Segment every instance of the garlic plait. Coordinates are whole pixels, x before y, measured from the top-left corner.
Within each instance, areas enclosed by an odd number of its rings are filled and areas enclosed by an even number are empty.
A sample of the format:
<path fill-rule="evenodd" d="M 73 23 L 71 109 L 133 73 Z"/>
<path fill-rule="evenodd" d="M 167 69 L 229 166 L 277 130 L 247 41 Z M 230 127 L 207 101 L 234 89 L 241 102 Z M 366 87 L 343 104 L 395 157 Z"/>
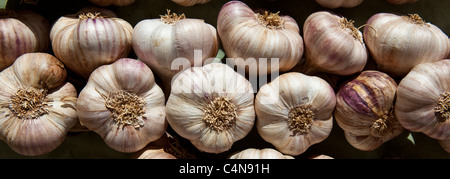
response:
<path fill-rule="evenodd" d="M 243 138 L 249 133 L 253 126 L 255 118 L 254 105 L 254 92 L 251 84 L 245 77 L 240 74 L 235 72 L 231 67 L 221 63 L 211 63 L 200 67 L 193 67 L 180 73 L 175 77 L 170 95 L 166 105 L 167 120 L 174 131 L 191 142 L 198 150 L 210 153 L 219 153 L 227 151 L 232 147 L 233 143 Z"/>
<path fill-rule="evenodd" d="M 395 113 L 399 121 L 403 127 L 414 132 L 421 132 L 432 138 L 440 140 L 450 140 L 450 59 L 440 61 L 420 64 L 416 66 L 400 81 L 397 92 L 397 97 L 395 105 Z"/>
<path fill-rule="evenodd" d="M 306 60 L 303 69 L 304 73 L 309 74 L 314 72 L 314 71 L 330 73 L 338 75 L 350 75 L 362 71 L 366 64 L 368 56 L 368 51 L 363 41 L 362 33 L 353 25 L 354 21 L 327 11 L 320 11 L 312 14 L 305 21 L 303 29 L 306 55 L 305 53 Z"/>
<path fill-rule="evenodd" d="M 122 58 L 111 64 L 102 66 L 96 69 L 91 75 L 86 85 L 80 93 L 77 102 L 77 112 L 80 122 L 88 128 L 101 136 L 107 145 L 116 150 L 122 152 L 135 152 L 142 149 L 149 143 L 158 139 L 164 134 L 167 127 L 167 122 L 165 119 L 165 99 L 162 90 L 156 83 L 152 72 L 150 68 L 140 61 L 128 58 Z"/>
<path fill-rule="evenodd" d="M 50 23 L 42 16 L 30 10 L 19 10 L 17 11 L 9 9 L 0 9 L 0 25 L 1 29 L 0 31 L 1 35 L 0 52 L 0 71 L 8 67 L 20 56 L 26 53 L 39 52 L 45 52 L 48 48 L 50 44 L 50 41 L 48 36 L 50 31 Z"/>
<path fill-rule="evenodd" d="M 381 146 L 384 142 L 388 141 L 401 134 L 404 130 L 395 116 L 394 111 L 394 105 L 397 87 L 396 82 L 386 74 L 378 71 L 363 71 L 354 78 L 344 83 L 336 95 L 337 101 L 334 113 L 335 118 L 338 124 L 343 129 L 347 141 L 354 147 L 360 150 L 367 151 L 373 150 Z"/>
<path fill-rule="evenodd" d="M 443 31 L 433 24 L 426 22 L 417 14 L 410 14 L 405 16 L 388 13 L 377 13 L 367 21 L 363 31 L 363 35 L 365 43 L 377 65 L 380 71 L 385 72 L 394 77 L 406 75 L 415 65 L 428 62 L 434 62 L 446 58 L 450 50 L 449 38 Z"/>
<path fill-rule="evenodd" d="M 258 75 L 263 75 L 278 72 L 285 72 L 291 69 L 300 61 L 303 54 L 303 40 L 299 33 L 299 27 L 295 20 L 289 16 L 281 16 L 279 12 L 275 13 L 266 11 L 261 13 L 256 13 L 244 3 L 240 1 L 230 1 L 223 5 L 219 13 L 217 23 L 217 29 L 225 52 L 228 58 L 227 63 L 240 69 L 246 70 L 246 72 L 253 76 Z M 258 70 L 250 70 L 255 68 Z"/>
<path fill-rule="evenodd" d="M 13 150 L 22 155 L 33 156 L 45 154 L 54 150 L 63 142 L 70 128 L 78 122 L 77 118 L 76 109 L 77 91 L 73 85 L 65 81 L 67 74 L 63 64 L 52 55 L 45 53 L 26 53 L 18 58 L 11 66 L 0 72 L 0 139 L 5 141 Z"/>
<path fill-rule="evenodd" d="M 117 17 L 114 12 L 106 9 L 89 7 L 81 10 L 77 13 L 60 17 L 54 24 L 51 29 L 50 36 L 52 47 L 56 57 L 62 61 L 68 69 L 87 79 L 92 72 L 99 66 L 112 63 L 120 58 L 127 57 L 131 49 L 131 36 L 133 28 L 129 23 L 122 19 Z"/>
<path fill-rule="evenodd" d="M 278 151 L 287 154 L 296 156 L 301 154 L 307 150 L 311 145 L 321 142 L 329 136 L 333 125 L 333 118 L 332 113 L 335 107 L 336 100 L 334 91 L 328 83 L 320 78 L 314 76 L 310 76 L 295 72 L 282 74 L 271 82 L 261 87 L 256 96 L 255 105 L 255 109 L 257 117 L 256 123 L 256 127 L 261 137 L 266 141 L 274 145 Z"/>
<path fill-rule="evenodd" d="M 315 0 L 317 3 L 326 8 L 333 9 L 340 8 L 338 7 L 350 8 L 355 7 L 359 5 L 364 1 L 362 0 Z"/>

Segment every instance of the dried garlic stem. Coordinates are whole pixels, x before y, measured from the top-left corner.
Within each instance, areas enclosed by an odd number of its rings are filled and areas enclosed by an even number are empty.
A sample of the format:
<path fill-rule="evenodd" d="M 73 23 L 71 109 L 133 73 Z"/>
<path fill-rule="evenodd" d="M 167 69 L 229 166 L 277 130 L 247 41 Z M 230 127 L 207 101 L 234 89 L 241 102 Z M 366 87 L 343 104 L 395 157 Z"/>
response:
<path fill-rule="evenodd" d="M 125 91 L 110 92 L 106 95 L 102 94 L 97 90 L 97 92 L 106 100 L 105 105 L 107 109 L 111 111 L 113 120 L 119 124 L 118 127 L 122 126 L 131 125 L 135 128 L 141 128 L 144 124 L 144 117 L 141 115 L 144 114 L 144 102 L 135 94 L 130 93 Z"/>
<path fill-rule="evenodd" d="M 167 24 L 174 24 L 178 21 L 186 18 L 184 13 L 180 15 L 179 15 L 175 13 L 170 14 L 170 10 L 168 8 L 167 10 L 167 14 L 163 15 L 161 15 L 161 21 Z"/>
<path fill-rule="evenodd" d="M 429 24 L 428 24 L 417 14 L 408 14 L 408 16 L 403 16 L 403 18 L 410 22 L 414 24 L 422 25 L 426 25 L 429 26 Z"/>
<path fill-rule="evenodd" d="M 10 100 L 9 109 L 17 118 L 22 119 L 34 119 L 39 117 L 48 113 L 48 105 L 45 99 L 47 95 L 47 90 L 41 89 L 37 89 L 32 87 L 28 89 L 18 89 L 18 91 L 11 96 Z"/>
<path fill-rule="evenodd" d="M 290 129 L 293 133 L 293 136 L 298 135 L 303 135 L 307 133 L 311 129 L 313 121 L 315 115 L 312 109 L 311 110 L 312 105 L 299 105 L 290 109 L 290 111 L 288 115 L 288 125 Z"/>
<path fill-rule="evenodd" d="M 392 109 L 390 113 L 389 111 L 389 114 L 386 114 L 380 117 L 374 122 L 372 123 L 371 130 L 371 135 L 377 137 L 382 137 L 386 135 L 391 129 L 392 124 L 395 119 L 394 118 L 394 114 Z"/>
<path fill-rule="evenodd" d="M 263 15 L 256 13 L 255 16 L 258 22 L 262 25 L 270 29 L 280 29 L 284 28 L 284 26 L 285 20 L 283 19 L 279 16 L 279 12 L 275 13 L 270 12 L 270 15 L 269 12 L 265 11 Z"/>
<path fill-rule="evenodd" d="M 439 122 L 444 122 L 448 120 L 450 120 L 450 92 L 444 92 L 446 93 L 442 93 L 441 96 L 438 100 L 438 104 L 434 109 L 434 110 L 438 117 L 437 118 Z"/>
<path fill-rule="evenodd" d="M 204 107 L 204 114 L 202 119 L 205 121 L 206 125 L 209 129 L 215 130 L 218 133 L 231 128 L 235 126 L 236 124 L 236 119 L 237 115 L 235 105 L 232 103 L 230 101 L 227 97 L 217 97 L 212 101 Z"/>
<path fill-rule="evenodd" d="M 100 18 L 104 18 L 106 16 L 101 16 L 103 15 L 99 12 L 95 12 L 93 13 L 91 12 L 87 12 L 89 13 L 84 13 L 79 15 L 79 20 L 83 20 L 91 18 L 92 19 Z"/>
<path fill-rule="evenodd" d="M 353 20 L 348 20 L 348 19 L 343 17 L 343 18 L 340 19 L 339 24 L 341 28 L 350 30 L 350 32 L 349 33 L 357 40 L 361 43 L 365 43 L 363 41 L 363 39 L 361 35 L 360 36 L 359 29 L 364 26 L 362 26 L 359 28 L 355 28 Z"/>

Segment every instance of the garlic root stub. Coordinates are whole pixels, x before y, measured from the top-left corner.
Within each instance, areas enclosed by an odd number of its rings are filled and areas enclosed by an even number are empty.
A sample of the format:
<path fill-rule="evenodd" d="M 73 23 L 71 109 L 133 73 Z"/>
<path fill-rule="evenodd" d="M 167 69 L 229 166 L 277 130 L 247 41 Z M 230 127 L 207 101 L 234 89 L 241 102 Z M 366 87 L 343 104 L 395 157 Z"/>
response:
<path fill-rule="evenodd" d="M 436 62 L 420 64 L 416 66 L 400 81 L 397 92 L 397 97 L 395 105 L 395 113 L 399 121 L 405 128 L 414 132 L 421 132 L 432 138 L 440 140 L 446 140 L 450 139 L 450 60 L 447 59 Z"/>
<path fill-rule="evenodd" d="M 228 58 L 227 62 L 252 75 L 270 74 L 276 72 L 285 72 L 291 69 L 300 61 L 303 54 L 303 40 L 299 33 L 299 29 L 298 25 L 294 19 L 288 16 L 281 16 L 277 13 L 266 12 L 262 13 L 256 13 L 244 3 L 240 1 L 230 1 L 222 6 L 218 16 L 217 25 L 219 35 L 224 49 Z M 267 59 L 267 64 L 261 65 L 260 63 L 261 59 Z M 249 70 L 257 66 L 257 72 Z"/>
<path fill-rule="evenodd" d="M 243 76 L 237 73 L 227 65 L 220 63 L 213 63 L 198 67 L 193 67 L 178 74 L 173 83 L 171 93 L 167 102 L 166 107 L 167 120 L 174 131 L 184 138 L 188 139 L 198 150 L 210 153 L 219 153 L 227 151 L 231 148 L 234 142 L 243 138 L 249 133 L 253 126 L 255 118 L 254 105 L 254 95 L 251 83 Z"/>
<path fill-rule="evenodd" d="M 94 131 L 102 137 L 107 145 L 116 150 L 122 152 L 135 152 L 143 148 L 149 143 L 158 139 L 164 134 L 167 127 L 167 123 L 165 119 L 165 100 L 164 95 L 161 89 L 156 83 L 152 72 L 148 66 L 141 62 L 133 59 L 126 58 L 122 58 L 111 64 L 102 66 L 96 69 L 90 77 L 86 85 L 80 93 L 77 103 L 77 111 L 80 122 L 86 126 L 90 130 Z"/>
<path fill-rule="evenodd" d="M 76 108 L 77 92 L 72 84 L 65 82 L 66 76 L 66 72 L 62 63 L 52 55 L 44 53 L 26 53 L 18 58 L 11 66 L 0 72 L 0 113 L 0 139 L 5 141 L 13 150 L 22 155 L 31 156 L 41 155 L 52 151 L 62 143 L 67 133 L 77 122 Z"/>
<path fill-rule="evenodd" d="M 367 22 L 363 32 L 365 42 L 369 50 L 380 70 L 387 73 L 393 77 L 404 76 L 417 64 L 429 62 L 434 62 L 446 58 L 450 50 L 450 46 L 447 35 L 440 29 L 434 25 L 424 21 L 418 14 L 410 14 L 407 16 L 403 16 L 387 13 L 379 13 L 372 16 Z"/>
<path fill-rule="evenodd" d="M 401 134 L 404 130 L 394 115 L 394 103 L 397 87 L 396 82 L 386 74 L 378 71 L 363 71 L 358 76 L 343 84 L 336 95 L 337 101 L 336 107 L 334 114 L 336 120 L 338 124 L 344 131 L 346 139 L 352 146 L 360 150 L 367 151 L 373 150 L 379 147 L 385 142 Z"/>
<path fill-rule="evenodd" d="M 2 39 L 0 45 L 0 71 L 10 66 L 20 56 L 26 53 L 39 52 L 45 52 L 48 48 L 50 44 L 49 36 L 50 30 L 50 23 L 42 16 L 30 10 L 20 10 L 16 11 L 8 9 L 0 9 L 0 27 L 2 27 L 0 31 L 0 39 Z"/>
<path fill-rule="evenodd" d="M 312 145 L 320 142 L 328 137 L 331 131 L 333 123 L 333 118 L 332 113 L 336 103 L 335 92 L 327 82 L 317 77 L 310 76 L 295 72 L 282 74 L 271 82 L 261 87 L 256 96 L 255 107 L 257 118 L 256 125 L 259 135 L 266 141 L 274 145 L 281 153 L 292 155 L 299 155 L 306 151 Z"/>
<path fill-rule="evenodd" d="M 68 69 L 87 79 L 92 72 L 101 65 L 110 64 L 119 59 L 127 56 L 131 50 L 131 38 L 133 27 L 123 19 L 117 18 L 113 12 L 105 9 L 93 8 L 86 8 L 79 11 L 77 14 L 60 17 L 54 24 L 51 30 L 50 35 L 52 46 L 55 56 L 63 62 Z"/>

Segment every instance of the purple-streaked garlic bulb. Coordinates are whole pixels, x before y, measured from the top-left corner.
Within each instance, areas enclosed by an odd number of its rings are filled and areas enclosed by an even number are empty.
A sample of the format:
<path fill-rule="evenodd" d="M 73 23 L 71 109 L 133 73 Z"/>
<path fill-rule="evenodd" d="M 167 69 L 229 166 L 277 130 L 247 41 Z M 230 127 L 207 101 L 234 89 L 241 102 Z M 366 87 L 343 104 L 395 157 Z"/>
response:
<path fill-rule="evenodd" d="M 325 11 L 312 13 L 306 20 L 303 28 L 304 34 L 306 65 L 302 71 L 314 71 L 325 72 L 340 75 L 350 75 L 362 71 L 367 61 L 368 55 L 368 51 L 363 41 L 362 33 L 352 24 L 355 22 L 344 17 Z"/>
<path fill-rule="evenodd" d="M 334 114 L 336 120 L 338 124 L 344 131 L 346 139 L 353 147 L 365 151 L 373 150 L 379 147 L 385 142 L 399 135 L 404 130 L 396 118 L 394 112 L 394 102 L 396 94 L 397 86 L 396 82 L 386 74 L 378 71 L 363 71 L 355 78 L 343 84 L 336 95 L 337 102 Z"/>
<path fill-rule="evenodd" d="M 50 33 L 50 38 L 55 56 L 63 62 L 68 69 L 87 79 L 92 72 L 101 65 L 110 64 L 114 62 L 120 58 L 127 57 L 131 49 L 131 37 L 133 28 L 129 23 L 122 19 L 117 17 L 112 11 L 104 9 L 94 8 L 86 8 L 81 10 L 76 14 L 69 15 L 61 17 L 54 23 Z"/>
<path fill-rule="evenodd" d="M 0 36 L 1 40 L 0 45 L 0 71 L 8 67 L 20 56 L 26 53 L 37 52 L 44 52 L 48 49 L 50 42 L 49 40 L 50 24 L 44 17 L 30 10 L 21 10 L 17 11 L 6 9 L 0 9 Z"/>
<path fill-rule="evenodd" d="M 340 7 L 349 8 L 355 7 L 359 5 L 364 1 L 362 0 L 316 0 L 317 3 L 323 7 L 331 9 L 335 9 Z"/>
<path fill-rule="evenodd" d="M 193 6 L 197 4 L 205 4 L 209 2 L 211 0 L 171 0 L 174 2 L 182 6 Z"/>

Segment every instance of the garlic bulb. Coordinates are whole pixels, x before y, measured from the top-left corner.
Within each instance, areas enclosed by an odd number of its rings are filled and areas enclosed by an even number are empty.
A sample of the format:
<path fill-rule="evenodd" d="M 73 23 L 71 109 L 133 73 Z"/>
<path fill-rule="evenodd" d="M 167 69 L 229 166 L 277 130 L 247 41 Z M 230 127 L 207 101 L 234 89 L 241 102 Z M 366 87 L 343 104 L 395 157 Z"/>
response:
<path fill-rule="evenodd" d="M 149 143 L 158 139 L 164 134 L 167 127 L 167 123 L 165 117 L 164 95 L 160 87 L 156 83 L 152 71 L 143 63 L 134 59 L 122 58 L 109 65 L 104 65 L 96 69 L 90 77 L 86 85 L 80 93 L 77 102 L 77 112 L 80 122 L 89 129 L 94 131 L 102 137 L 107 145 L 116 150 L 122 152 L 135 152 L 143 148 Z"/>
<path fill-rule="evenodd" d="M 90 2 L 99 6 L 108 6 L 112 5 L 119 6 L 126 6 L 130 5 L 136 1 L 134 0 L 89 0 Z"/>
<path fill-rule="evenodd" d="M 350 8 L 355 7 L 359 5 L 364 1 L 362 0 L 315 0 L 317 3 L 326 8 L 333 9 L 340 8 L 338 7 Z"/>
<path fill-rule="evenodd" d="M 360 150 L 368 151 L 373 150 L 379 147 L 385 142 L 399 135 L 403 132 L 403 128 L 395 117 L 394 112 L 394 103 L 397 86 L 396 82 L 386 74 L 378 71 L 363 71 L 355 78 L 343 84 L 336 95 L 337 101 L 334 116 L 338 124 L 344 131 L 345 136 L 348 142 L 354 147 Z"/>
<path fill-rule="evenodd" d="M 11 66 L 0 72 L 0 139 L 5 141 L 13 150 L 22 155 L 31 156 L 41 155 L 52 151 L 62 143 L 69 129 L 78 121 L 75 108 L 77 97 L 77 93 L 73 85 L 65 81 L 67 75 L 63 64 L 52 55 L 44 53 L 26 53 L 18 58 Z"/>
<path fill-rule="evenodd" d="M 261 87 L 256 96 L 255 107 L 257 118 L 256 125 L 259 135 L 266 141 L 272 144 L 282 153 L 292 155 L 298 155 L 306 151 L 312 145 L 320 142 L 327 138 L 331 131 L 333 123 L 333 118 L 332 114 L 336 101 L 334 91 L 328 83 L 320 78 L 313 76 L 309 76 L 299 73 L 291 72 L 283 74 L 276 78 L 271 82 Z"/>
<path fill-rule="evenodd" d="M 209 2 L 211 0 L 171 0 L 174 2 L 182 6 L 192 6 L 196 4 L 204 4 Z"/>
<path fill-rule="evenodd" d="M 55 56 L 61 60 L 68 69 L 87 79 L 92 72 L 99 66 L 112 63 L 118 59 L 127 56 L 131 49 L 131 36 L 133 28 L 129 23 L 122 19 L 115 17 L 114 12 L 104 9 L 81 9 L 78 13 L 61 17 L 55 22 L 51 30 L 50 35 L 52 46 Z"/>
<path fill-rule="evenodd" d="M 311 159 L 335 159 L 333 157 L 326 155 L 325 155 L 321 154 L 323 155 L 318 155 L 308 158 Z"/>
<path fill-rule="evenodd" d="M 164 85 L 170 87 L 170 83 L 174 75 L 184 69 L 179 70 L 179 65 L 187 65 L 181 67 L 186 68 L 193 66 L 201 66 L 207 59 L 215 57 L 218 51 L 219 46 L 216 29 L 211 25 L 206 23 L 200 19 L 194 19 L 186 18 L 184 14 L 180 15 L 172 13 L 168 10 L 167 14 L 158 19 L 149 19 L 140 21 L 134 28 L 132 39 L 132 46 L 139 59 L 145 63 L 155 72 L 158 77 L 162 78 Z M 181 58 L 185 58 L 185 61 L 176 61 Z"/>
<path fill-rule="evenodd" d="M 230 156 L 229 159 L 294 159 L 294 157 L 288 155 L 284 155 L 278 151 L 270 148 L 261 149 L 249 148 L 236 153 Z"/>
<path fill-rule="evenodd" d="M 134 154 L 132 158 L 137 159 L 177 159 L 175 156 L 165 151 L 169 148 L 172 147 L 170 143 L 170 138 L 173 138 L 167 133 L 166 133 L 159 139 L 153 142 L 152 142 L 140 151 L 135 154 Z"/>
<path fill-rule="evenodd" d="M 45 18 L 40 15 L 29 10 L 21 10 L 17 11 L 6 9 L 0 9 L 0 30 L 1 35 L 0 50 L 0 71 L 8 67 L 20 56 L 26 53 L 37 52 L 45 52 L 50 45 L 48 35 L 50 31 L 50 24 Z"/>
<path fill-rule="evenodd" d="M 432 24 L 426 22 L 416 14 L 411 14 L 407 16 L 403 16 L 387 13 L 379 13 L 372 16 L 367 22 L 363 32 L 365 42 L 369 50 L 380 70 L 387 73 L 392 76 L 404 76 L 416 65 L 421 63 L 437 61 L 446 58 L 450 50 L 450 46 L 447 35 L 442 32 L 439 28 Z"/>
<path fill-rule="evenodd" d="M 243 76 L 237 73 L 230 67 L 221 63 L 211 63 L 200 67 L 193 67 L 178 74 L 173 83 L 171 93 L 166 105 L 166 113 L 169 124 L 179 135 L 191 141 L 194 146 L 201 151 L 212 153 L 220 153 L 229 150 L 234 142 L 239 140 L 246 136 L 253 127 L 255 116 L 253 103 L 254 99 L 254 95 L 252 86 L 248 80 Z"/>
<path fill-rule="evenodd" d="M 399 121 L 403 127 L 414 132 L 421 132 L 433 138 L 440 140 L 446 140 L 450 139 L 450 60 L 447 59 L 436 62 L 419 64 L 412 69 L 400 82 L 397 91 L 397 97 L 395 105 L 395 113 Z"/>
<path fill-rule="evenodd" d="M 399 5 L 410 3 L 414 3 L 418 1 L 419 0 L 388 0 L 386 1 L 392 4 Z"/>
<path fill-rule="evenodd" d="M 326 11 L 312 13 L 306 20 L 303 28 L 304 34 L 304 38 L 306 53 L 306 66 L 307 70 L 315 70 L 340 75 L 350 75 L 362 71 L 366 64 L 368 56 L 368 52 L 363 41 L 362 33 L 353 25 L 354 21 L 348 20 L 344 17 L 339 16 Z"/>
<path fill-rule="evenodd" d="M 257 67 L 257 74 L 262 75 L 266 73 L 272 73 L 277 71 L 281 72 L 285 72 L 294 67 L 300 61 L 303 54 L 303 40 L 299 33 L 299 29 L 298 25 L 294 19 L 288 16 L 280 16 L 279 13 L 270 13 L 266 11 L 264 14 L 256 13 L 241 1 L 231 1 L 223 5 L 219 13 L 217 23 L 218 33 L 221 39 L 223 47 L 228 58 L 227 63 L 242 69 Z M 246 73 L 252 74 L 248 69 Z M 267 63 L 261 60 L 266 59 Z"/>

